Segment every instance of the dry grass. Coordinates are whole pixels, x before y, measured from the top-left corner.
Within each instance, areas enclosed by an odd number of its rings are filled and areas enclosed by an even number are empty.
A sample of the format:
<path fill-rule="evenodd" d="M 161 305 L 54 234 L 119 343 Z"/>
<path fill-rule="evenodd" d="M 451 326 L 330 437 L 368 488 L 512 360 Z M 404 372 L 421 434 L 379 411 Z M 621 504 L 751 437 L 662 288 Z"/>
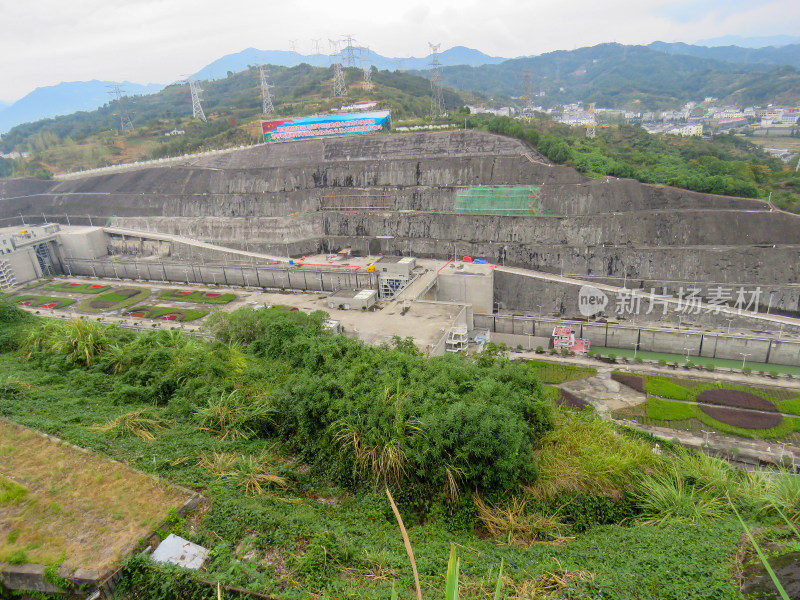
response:
<path fill-rule="evenodd" d="M 264 495 L 266 487 L 273 486 L 283 489 L 288 487 L 289 481 L 285 478 L 270 472 L 274 467 L 273 461 L 265 454 L 255 456 L 213 452 L 213 454 L 201 456 L 198 465 L 213 474 L 218 481 L 223 480 L 243 488 L 246 493 L 256 495 Z"/>
<path fill-rule="evenodd" d="M 557 594 L 561 597 L 566 592 L 577 592 L 586 583 L 590 583 L 594 580 L 594 576 L 591 572 L 583 570 L 568 571 L 560 567 L 555 571 L 546 571 L 538 577 L 525 580 L 514 586 L 515 594 L 511 597 L 518 600 L 530 600 L 538 598 L 545 598 Z M 571 595 L 567 597 L 581 597 Z"/>
<path fill-rule="evenodd" d="M 544 543 L 561 544 L 573 539 L 562 534 L 567 528 L 557 514 L 547 515 L 536 513 L 527 513 L 527 501 L 512 498 L 510 503 L 500 506 L 490 506 L 485 503 L 480 496 L 475 495 L 474 500 L 478 513 L 478 517 L 491 535 L 501 539 L 507 543 L 524 547 L 529 547 L 537 543 Z"/>
<path fill-rule="evenodd" d="M 155 439 L 155 433 L 163 428 L 161 424 L 158 420 L 146 416 L 147 412 L 144 410 L 139 410 L 124 414 L 103 425 L 93 425 L 90 429 L 110 435 L 115 436 L 119 436 L 134 435 L 140 438 L 151 441 Z"/>
<path fill-rule="evenodd" d="M 75 568 L 81 567 L 101 571 L 117 561 L 126 545 L 151 532 L 167 515 L 169 509 L 180 506 L 187 498 L 186 494 L 121 465 L 47 438 L 31 430 L 0 420 L 0 464 L 3 472 L 29 491 L 17 504 L 0 504 L 0 561 L 4 561 L 13 553 L 23 553 L 29 563 L 51 564 L 64 556 L 64 566 Z"/>
<path fill-rule="evenodd" d="M 365 549 L 365 558 L 361 567 L 355 568 L 343 568 L 342 571 L 354 579 L 365 578 L 375 582 L 384 581 L 395 581 L 399 576 L 399 572 L 389 566 L 389 558 L 387 550 L 373 551 Z"/>

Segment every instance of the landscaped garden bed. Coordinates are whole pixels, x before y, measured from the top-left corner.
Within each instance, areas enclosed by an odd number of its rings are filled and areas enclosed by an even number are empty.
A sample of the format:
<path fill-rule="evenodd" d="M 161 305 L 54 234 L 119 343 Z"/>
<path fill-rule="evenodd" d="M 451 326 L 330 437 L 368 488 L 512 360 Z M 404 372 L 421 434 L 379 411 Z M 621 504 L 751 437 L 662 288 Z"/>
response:
<path fill-rule="evenodd" d="M 567 406 L 572 408 L 581 409 L 591 406 L 589 402 L 568 391 L 563 389 L 559 389 L 559 394 L 556 401 L 559 406 Z"/>
<path fill-rule="evenodd" d="M 163 292 L 158 295 L 158 299 L 184 302 L 218 304 L 226 304 L 236 299 L 236 295 L 232 293 L 225 293 L 205 291 L 179 290 L 176 289 Z"/>
<path fill-rule="evenodd" d="M 780 424 L 783 418 L 780 414 L 734 408 L 726 406 L 718 406 L 700 405 L 700 410 L 707 415 L 716 420 L 727 425 L 740 428 L 757 430 L 774 428 Z"/>
<path fill-rule="evenodd" d="M 130 306 L 149 297 L 150 291 L 146 289 L 138 288 L 114 288 L 112 291 L 104 293 L 81 303 L 80 310 L 87 312 L 104 312 L 116 310 Z"/>
<path fill-rule="evenodd" d="M 176 309 L 172 307 L 150 306 L 145 306 L 139 305 L 124 311 L 129 317 L 139 318 L 156 319 L 183 322 L 193 321 L 206 316 L 209 311 L 196 309 Z"/>
<path fill-rule="evenodd" d="M 21 306 L 31 306 L 41 308 L 59 309 L 72 304 L 76 302 L 76 300 L 70 298 L 33 295 L 24 295 L 13 298 L 14 302 Z"/>
<path fill-rule="evenodd" d="M 85 294 L 97 294 L 105 292 L 111 289 L 110 285 L 82 283 L 84 284 L 67 282 L 64 282 L 52 285 L 49 285 L 44 288 L 49 290 L 67 292 L 71 292 Z"/>
<path fill-rule="evenodd" d="M 616 381 L 641 393 L 645 393 L 645 378 L 643 377 L 615 371 L 611 373 L 611 378 Z"/>
<path fill-rule="evenodd" d="M 735 389 L 706 389 L 696 395 L 696 400 L 701 403 L 713 404 L 722 406 L 772 412 L 777 412 L 776 406 L 771 402 L 762 397 L 749 392 Z"/>

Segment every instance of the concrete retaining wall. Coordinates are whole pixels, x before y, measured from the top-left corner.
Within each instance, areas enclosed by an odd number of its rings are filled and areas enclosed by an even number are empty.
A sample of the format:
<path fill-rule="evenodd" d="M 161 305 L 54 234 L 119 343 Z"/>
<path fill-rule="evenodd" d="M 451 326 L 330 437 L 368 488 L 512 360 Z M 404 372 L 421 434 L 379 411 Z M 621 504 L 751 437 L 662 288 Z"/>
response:
<path fill-rule="evenodd" d="M 742 353 L 749 354 L 746 362 L 756 362 L 800 366 L 800 342 L 767 337 L 763 338 L 738 335 L 731 335 L 684 330 L 680 331 L 645 327 L 635 327 L 612 323 L 590 323 L 571 320 L 519 316 L 474 314 L 475 328 L 511 334 L 550 337 L 555 325 L 568 325 L 577 331 L 580 337 L 588 337 L 594 346 L 599 346 L 632 350 L 637 342 L 639 350 L 685 355 L 688 347 L 690 357 L 698 357 L 742 360 Z"/>
<path fill-rule="evenodd" d="M 328 292 L 340 289 L 377 288 L 377 274 L 341 269 L 327 270 L 304 267 L 276 267 L 245 265 L 235 266 L 145 261 L 85 260 L 64 258 L 65 272 L 71 276 L 83 276 L 116 279 L 123 279 L 227 285 L 292 290 Z"/>

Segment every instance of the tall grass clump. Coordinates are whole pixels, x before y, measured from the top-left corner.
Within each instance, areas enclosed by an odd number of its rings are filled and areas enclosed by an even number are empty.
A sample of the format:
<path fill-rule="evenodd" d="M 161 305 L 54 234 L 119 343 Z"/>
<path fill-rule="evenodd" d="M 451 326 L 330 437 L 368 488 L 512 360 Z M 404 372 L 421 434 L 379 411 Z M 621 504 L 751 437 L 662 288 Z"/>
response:
<path fill-rule="evenodd" d="M 525 488 L 533 498 L 548 499 L 564 493 L 580 494 L 587 493 L 617 498 L 630 491 L 636 478 L 646 473 L 655 471 L 662 461 L 653 451 L 650 444 L 624 436 L 613 425 L 594 416 L 564 412 L 559 413 L 558 426 L 541 439 L 538 452 L 540 477 L 536 483 Z"/>
<path fill-rule="evenodd" d="M 90 429 L 112 436 L 120 436 L 133 435 L 142 439 L 151 441 L 155 439 L 155 434 L 164 427 L 159 420 L 150 416 L 145 410 L 137 410 L 122 415 L 114 419 L 103 425 L 93 425 Z"/>
<path fill-rule="evenodd" d="M 729 513 L 726 499 L 707 487 L 693 485 L 674 467 L 664 472 L 645 476 L 638 483 L 633 495 L 642 514 L 642 521 L 647 524 L 678 523 L 695 523 L 700 521 L 718 519 Z"/>

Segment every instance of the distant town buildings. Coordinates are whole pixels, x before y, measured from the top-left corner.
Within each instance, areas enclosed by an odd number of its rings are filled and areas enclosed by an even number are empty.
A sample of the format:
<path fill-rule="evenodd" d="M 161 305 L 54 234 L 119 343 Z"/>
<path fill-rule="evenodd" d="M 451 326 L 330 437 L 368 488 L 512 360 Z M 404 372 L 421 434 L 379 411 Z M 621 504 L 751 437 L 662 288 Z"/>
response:
<path fill-rule="evenodd" d="M 489 108 L 482 105 L 467 105 L 467 107 L 470 111 L 470 114 L 491 114 L 495 116 L 500 116 L 513 117 L 516 112 L 516 110 L 512 107 L 507 106 L 498 108 Z"/>

